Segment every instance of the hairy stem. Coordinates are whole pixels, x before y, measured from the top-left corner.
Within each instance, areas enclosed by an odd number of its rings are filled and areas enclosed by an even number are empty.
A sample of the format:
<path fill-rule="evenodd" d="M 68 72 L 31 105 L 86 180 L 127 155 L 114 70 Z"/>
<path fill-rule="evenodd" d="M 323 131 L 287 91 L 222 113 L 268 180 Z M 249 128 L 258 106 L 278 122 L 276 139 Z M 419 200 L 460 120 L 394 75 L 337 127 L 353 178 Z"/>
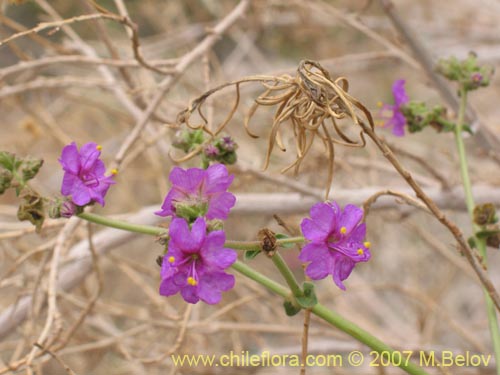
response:
<path fill-rule="evenodd" d="M 457 151 L 459 156 L 461 176 L 465 194 L 465 199 L 469 215 L 472 221 L 473 232 L 476 233 L 480 230 L 480 227 L 474 223 L 474 218 L 473 213 L 475 205 L 472 193 L 472 186 L 469 175 L 468 166 L 465 147 L 462 135 L 465 112 L 467 105 L 467 92 L 464 88 L 460 88 L 460 104 L 457 122 L 455 129 L 455 136 Z M 500 375 L 500 334 L 495 306 L 487 290 L 483 288 L 490 333 L 492 341 L 497 370 L 497 375 Z M 475 235 L 475 243 L 479 252 L 483 259 L 483 265 L 488 266 L 485 240 L 480 238 Z"/>
<path fill-rule="evenodd" d="M 295 297 L 299 297 L 303 296 L 303 292 L 295 277 L 290 269 L 280 254 L 277 251 L 272 257 L 272 261 L 279 271 L 284 278 L 290 288 L 290 289 Z"/>

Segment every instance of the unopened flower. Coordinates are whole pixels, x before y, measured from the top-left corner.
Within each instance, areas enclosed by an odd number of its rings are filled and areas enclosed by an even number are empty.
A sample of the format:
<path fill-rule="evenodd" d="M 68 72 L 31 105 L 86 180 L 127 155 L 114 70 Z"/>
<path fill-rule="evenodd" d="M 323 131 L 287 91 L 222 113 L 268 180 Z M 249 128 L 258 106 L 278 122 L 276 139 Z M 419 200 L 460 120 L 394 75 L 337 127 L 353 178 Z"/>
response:
<path fill-rule="evenodd" d="M 61 192 L 64 196 L 70 196 L 73 203 L 79 206 L 83 206 L 92 202 L 96 202 L 104 206 L 104 198 L 110 186 L 115 183 L 112 176 L 105 176 L 105 168 L 104 164 L 99 158 L 101 153 L 100 148 L 96 144 L 91 142 L 83 145 L 79 151 L 74 141 L 73 142 L 69 145 L 65 146 L 59 160 L 65 172 L 62 183 Z"/>
<path fill-rule="evenodd" d="M 338 288 L 345 290 L 343 282 L 350 274 L 357 263 L 369 261 L 371 255 L 369 250 L 370 243 L 364 241 L 366 230 L 366 224 L 360 223 L 364 212 L 356 206 L 349 204 L 342 211 L 336 202 L 316 203 L 310 210 L 310 218 L 304 219 L 301 224 L 302 231 L 306 239 L 312 242 L 303 247 L 298 259 L 306 262 L 310 262 L 306 269 L 306 273 L 312 280 L 319 280 L 331 275 Z"/>
<path fill-rule="evenodd" d="M 210 160 L 214 160 L 220 153 L 219 149 L 215 146 L 211 144 L 208 144 L 204 149 L 204 155 Z"/>
<path fill-rule="evenodd" d="M 154 213 L 160 216 L 176 216 L 183 217 L 189 221 L 193 221 L 196 217 L 204 217 L 210 220 L 215 219 L 226 220 L 230 210 L 234 205 L 236 201 L 235 196 L 227 191 L 234 178 L 234 175 L 229 175 L 226 166 L 222 164 L 213 164 L 208 169 L 192 168 L 185 170 L 178 167 L 173 168 L 169 177 L 172 184 L 172 188 L 167 195 L 160 210 Z"/>
<path fill-rule="evenodd" d="M 409 98 L 405 90 L 405 80 L 398 80 L 394 82 L 392 87 L 392 91 L 394 99 L 394 104 L 382 104 L 381 108 L 380 115 L 379 115 L 384 122 L 384 127 L 392 127 L 392 131 L 394 135 L 399 136 L 404 136 L 405 132 L 404 128 L 407 122 L 405 117 L 402 111 L 402 107 L 409 102 Z"/>
<path fill-rule="evenodd" d="M 198 218 L 193 224 L 190 232 L 188 224 L 183 218 L 174 218 L 170 225 L 169 234 L 170 238 L 167 252 L 162 261 L 160 295 L 170 296 L 180 292 L 185 301 L 193 304 L 201 300 L 209 304 L 217 304 L 221 299 L 222 291 L 227 291 L 234 287 L 235 280 L 233 275 L 228 274 L 224 271 L 236 261 L 237 255 L 234 250 L 224 248 L 225 238 L 225 231 L 213 231 L 206 234 L 206 224 L 203 218 Z"/>
<path fill-rule="evenodd" d="M 224 136 L 219 143 L 221 148 L 222 148 L 226 151 L 234 151 L 237 147 L 237 146 L 234 140 L 229 136 Z"/>
<path fill-rule="evenodd" d="M 69 218 L 75 215 L 76 214 L 78 209 L 76 205 L 71 201 L 64 201 L 66 202 L 62 203 L 60 210 L 60 216 L 65 218 Z"/>

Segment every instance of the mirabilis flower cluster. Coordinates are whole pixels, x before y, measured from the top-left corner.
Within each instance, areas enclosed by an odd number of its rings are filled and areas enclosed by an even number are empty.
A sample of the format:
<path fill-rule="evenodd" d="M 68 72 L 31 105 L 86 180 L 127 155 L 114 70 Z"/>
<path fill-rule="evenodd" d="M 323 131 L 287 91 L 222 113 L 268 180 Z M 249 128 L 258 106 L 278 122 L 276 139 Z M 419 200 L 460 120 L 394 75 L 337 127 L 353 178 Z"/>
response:
<path fill-rule="evenodd" d="M 236 200 L 233 194 L 226 192 L 234 178 L 223 164 L 214 164 L 206 169 L 192 168 L 185 170 L 176 166 L 169 175 L 172 187 L 165 199 L 160 211 L 155 212 L 160 216 L 172 216 L 169 232 L 168 250 L 162 261 L 160 295 L 170 296 L 180 292 L 185 301 L 191 303 L 196 303 L 200 300 L 209 304 L 217 304 L 221 299 L 221 293 L 234 287 L 235 280 L 233 276 L 224 271 L 236 261 L 237 256 L 235 250 L 224 248 L 225 238 L 224 230 L 210 230 L 209 225 L 214 221 L 219 221 L 227 219 L 230 209 L 234 206 Z"/>
<path fill-rule="evenodd" d="M 222 292 L 232 289 L 236 279 L 225 271 L 238 259 L 234 249 L 225 248 L 226 236 L 222 227 L 236 201 L 235 196 L 228 190 L 234 178 L 223 164 L 212 164 L 207 169 L 195 168 L 184 169 L 174 166 L 169 177 L 172 186 L 156 215 L 171 218 L 165 255 L 161 259 L 161 280 L 159 291 L 161 295 L 170 296 L 179 293 L 187 303 L 194 303 L 202 301 L 208 304 L 220 303 Z M 308 263 L 305 273 L 314 281 L 331 275 L 339 288 L 346 290 L 343 282 L 351 273 L 356 264 L 370 259 L 370 242 L 364 242 L 366 227 L 362 222 L 363 212 L 357 206 L 347 205 L 343 210 L 334 202 L 315 204 L 311 209 L 310 216 L 302 221 L 302 232 L 309 243 L 303 247 L 298 259 Z M 101 148 L 94 143 L 87 143 L 79 149 L 74 142 L 64 148 L 59 160 L 64 171 L 61 193 L 67 198 L 58 205 L 58 217 L 69 217 L 76 214 L 86 205 L 96 203 L 104 205 L 104 198 L 111 185 L 115 183 L 112 176 L 106 176 L 104 163 L 100 160 Z"/>

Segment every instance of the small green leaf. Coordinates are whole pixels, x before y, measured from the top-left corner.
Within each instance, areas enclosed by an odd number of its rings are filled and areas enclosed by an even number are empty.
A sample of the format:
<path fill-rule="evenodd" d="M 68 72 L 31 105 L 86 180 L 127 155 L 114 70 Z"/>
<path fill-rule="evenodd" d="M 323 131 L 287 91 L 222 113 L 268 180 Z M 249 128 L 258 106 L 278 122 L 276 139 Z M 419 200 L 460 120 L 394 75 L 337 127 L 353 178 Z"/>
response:
<path fill-rule="evenodd" d="M 487 238 L 493 235 L 496 235 L 500 233 L 500 228 L 496 228 L 498 229 L 486 230 L 482 230 L 476 233 L 476 236 L 479 238 Z"/>
<path fill-rule="evenodd" d="M 12 172 L 13 172 L 16 168 L 17 170 L 15 158 L 16 159 L 15 155 L 9 152 L 4 151 L 0 151 L 0 165 L 4 167 L 6 169 Z"/>
<path fill-rule="evenodd" d="M 287 316 L 293 316 L 297 314 L 301 311 L 301 307 L 294 305 L 291 301 L 287 300 L 286 299 L 283 305 Z"/>
<path fill-rule="evenodd" d="M 275 235 L 276 239 L 280 240 L 281 239 L 286 239 L 290 237 L 284 234 L 278 233 Z M 295 246 L 295 244 L 291 243 L 287 243 L 289 244 L 280 244 L 279 246 L 283 248 L 291 248 Z"/>
<path fill-rule="evenodd" d="M 309 282 L 304 282 L 303 287 L 303 291 L 304 295 L 299 297 L 295 297 L 300 306 L 304 308 L 311 308 L 315 306 L 318 302 L 317 297 L 315 293 L 314 286 L 314 284 Z"/>
<path fill-rule="evenodd" d="M 247 260 L 251 260 L 255 258 L 261 251 L 259 250 L 248 250 L 244 252 L 244 259 Z"/>
<path fill-rule="evenodd" d="M 471 248 L 472 249 L 476 248 L 476 241 L 474 237 L 475 236 L 472 236 L 468 238 L 468 243 Z"/>

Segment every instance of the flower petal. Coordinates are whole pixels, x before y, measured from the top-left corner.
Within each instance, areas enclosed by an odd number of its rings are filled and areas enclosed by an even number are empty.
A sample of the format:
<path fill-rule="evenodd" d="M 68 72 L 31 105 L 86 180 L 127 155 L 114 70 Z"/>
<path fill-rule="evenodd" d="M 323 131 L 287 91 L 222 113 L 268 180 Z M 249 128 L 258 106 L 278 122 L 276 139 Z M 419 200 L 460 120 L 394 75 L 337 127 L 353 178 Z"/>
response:
<path fill-rule="evenodd" d="M 209 304 L 216 304 L 220 302 L 221 298 L 221 291 L 227 291 L 233 288 L 235 283 L 235 279 L 233 275 L 228 274 L 224 272 L 213 272 L 211 273 L 206 273 L 200 278 L 200 282 L 198 292 L 199 298 L 203 301 Z"/>
<path fill-rule="evenodd" d="M 315 243 L 313 242 L 303 247 L 300 253 L 298 258 L 303 262 L 319 260 L 328 258 L 330 255 L 328 247 L 325 243 Z"/>
<path fill-rule="evenodd" d="M 211 194 L 226 191 L 234 179 L 234 175 L 229 175 L 227 168 L 224 164 L 213 164 L 206 170 L 206 174 L 205 181 L 203 188 L 203 192 L 207 194 Z"/>
<path fill-rule="evenodd" d="M 71 194 L 72 200 L 76 205 L 83 206 L 91 202 L 92 198 L 89 190 L 80 179 L 75 179 L 74 184 L 71 190 Z"/>
<path fill-rule="evenodd" d="M 198 302 L 199 301 L 198 290 L 198 286 L 187 285 L 181 289 L 181 294 L 183 298 L 186 302 L 194 304 Z"/>
<path fill-rule="evenodd" d="M 333 264 L 331 258 L 331 254 L 328 248 L 325 244 L 311 243 L 303 247 L 299 256 L 299 259 L 304 262 L 311 261 L 311 263 L 307 266 L 306 271 L 307 276 L 314 280 L 317 280 L 325 278 L 331 272 Z"/>
<path fill-rule="evenodd" d="M 224 248 L 225 238 L 224 231 L 213 231 L 208 234 L 202 248 L 200 252 L 203 258 L 203 261 L 207 266 L 212 268 L 217 267 L 221 269 L 225 269 L 231 266 L 237 259 L 237 255 L 235 251 L 231 249 Z"/>
<path fill-rule="evenodd" d="M 179 292 L 180 288 L 179 286 L 175 284 L 172 277 L 168 278 L 164 278 L 161 282 L 159 290 L 160 295 L 166 296 L 170 296 L 175 294 Z"/>
<path fill-rule="evenodd" d="M 205 239 L 206 233 L 206 224 L 203 218 L 196 219 L 190 232 L 187 221 L 182 218 L 174 218 L 171 223 L 169 228 L 170 242 L 171 242 L 185 253 L 195 253 L 199 251 Z"/>
<path fill-rule="evenodd" d="M 99 157 L 101 153 L 97 148 L 97 144 L 93 142 L 89 142 L 80 148 L 80 156 L 81 166 L 82 170 L 88 171 L 89 170 L 93 170 L 95 164 Z"/>
<path fill-rule="evenodd" d="M 355 262 L 349 258 L 338 253 L 333 257 L 334 262 L 333 267 L 333 271 L 332 275 L 334 281 L 339 288 L 346 291 L 346 288 L 342 282 L 343 281 L 348 278 L 350 274 L 354 268 Z"/>
<path fill-rule="evenodd" d="M 192 168 L 185 170 L 179 167 L 174 167 L 171 172 L 169 176 L 170 181 L 175 187 L 184 192 L 192 194 L 197 192 L 205 176 L 205 170 L 198 168 Z"/>
<path fill-rule="evenodd" d="M 345 227 L 346 231 L 345 236 L 349 236 L 352 230 L 356 227 L 363 217 L 363 210 L 356 206 L 348 203 L 345 207 L 340 217 L 339 223 L 339 227 Z"/>
<path fill-rule="evenodd" d="M 226 220 L 228 216 L 230 210 L 235 204 L 236 200 L 235 196 L 231 193 L 227 192 L 223 192 L 212 196 L 210 199 L 207 213 L 206 214 L 207 219 L 211 220 L 214 219 L 219 219 Z"/>
<path fill-rule="evenodd" d="M 409 98 L 405 90 L 405 80 L 396 80 L 393 84 L 392 88 L 392 92 L 394 97 L 395 103 L 398 107 L 405 104 L 409 101 Z"/>
<path fill-rule="evenodd" d="M 74 142 L 64 147 L 61 154 L 59 161 L 65 171 L 69 172 L 74 175 L 78 175 L 81 165 L 80 160 L 80 156 L 75 142 Z"/>

